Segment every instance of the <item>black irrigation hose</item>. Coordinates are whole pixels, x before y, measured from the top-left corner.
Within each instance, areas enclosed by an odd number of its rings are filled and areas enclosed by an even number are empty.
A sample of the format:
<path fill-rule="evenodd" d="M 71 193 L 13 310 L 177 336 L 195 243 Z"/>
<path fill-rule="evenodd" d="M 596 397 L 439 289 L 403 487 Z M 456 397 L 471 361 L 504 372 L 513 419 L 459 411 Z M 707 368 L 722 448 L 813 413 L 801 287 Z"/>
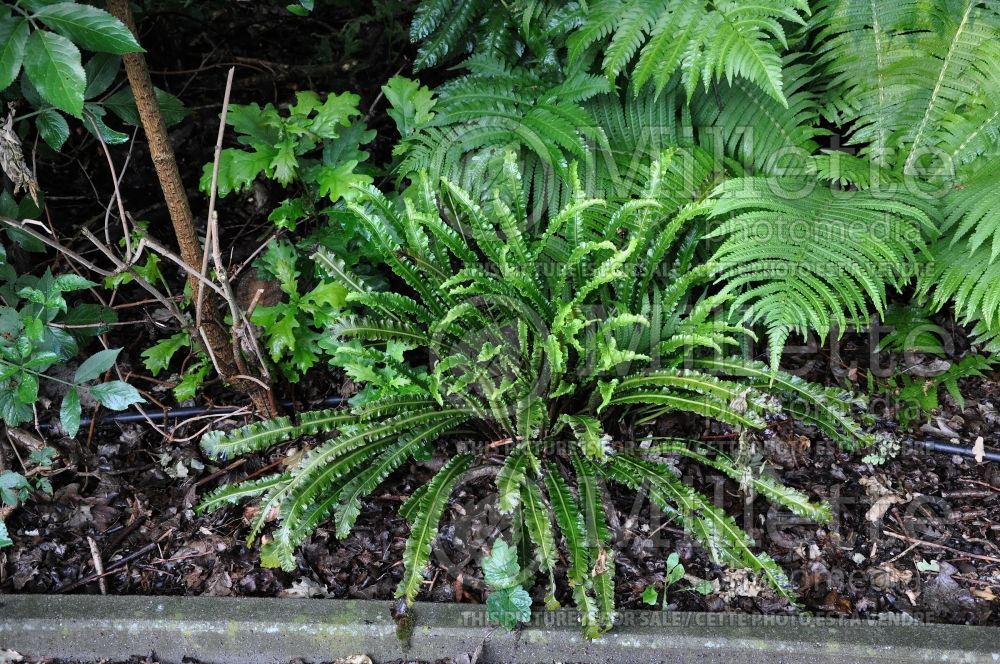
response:
<path fill-rule="evenodd" d="M 133 409 L 115 413 L 107 413 L 97 418 L 97 426 L 126 423 L 138 423 L 150 421 L 159 422 L 170 419 L 178 419 L 210 415 L 222 415 L 240 410 L 237 406 L 221 406 L 219 407 L 185 407 L 162 410 L 151 410 L 143 414 Z M 330 397 L 320 402 L 306 404 L 308 408 L 319 408 L 340 406 L 348 400 L 344 397 Z M 302 405 L 289 401 L 284 401 L 279 403 L 282 408 L 294 408 Z M 80 428 L 89 426 L 94 418 L 81 417 Z M 52 425 L 43 424 L 41 428 L 53 428 Z"/>
<path fill-rule="evenodd" d="M 224 406 L 220 407 L 186 407 L 170 409 L 163 411 L 149 411 L 145 415 L 133 410 L 106 414 L 98 418 L 98 426 L 122 423 L 133 423 L 149 421 L 159 422 L 169 419 L 178 419 L 208 415 L 222 415 L 235 412 L 240 408 Z M 944 454 L 952 454 L 974 459 L 975 454 L 972 449 L 963 446 L 931 439 L 917 440 L 905 438 L 904 443 L 914 448 Z M 344 397 L 329 397 L 321 402 L 309 404 L 309 408 L 318 407 L 332 407 L 342 405 L 348 400 Z M 986 450 L 983 454 L 984 461 L 1000 462 L 1000 452 Z M 283 408 L 295 408 L 297 404 L 288 400 L 280 403 Z M 81 419 L 81 427 L 89 426 L 93 418 L 85 417 Z M 51 425 L 42 425 L 42 428 L 52 428 Z"/>
<path fill-rule="evenodd" d="M 946 454 L 953 454 L 969 458 L 975 458 L 975 454 L 972 449 L 959 445 L 939 441 L 931 439 L 918 440 L 906 439 L 904 442 L 914 448 Z M 982 459 L 994 462 L 1000 462 L 1000 452 L 988 451 L 984 451 Z"/>

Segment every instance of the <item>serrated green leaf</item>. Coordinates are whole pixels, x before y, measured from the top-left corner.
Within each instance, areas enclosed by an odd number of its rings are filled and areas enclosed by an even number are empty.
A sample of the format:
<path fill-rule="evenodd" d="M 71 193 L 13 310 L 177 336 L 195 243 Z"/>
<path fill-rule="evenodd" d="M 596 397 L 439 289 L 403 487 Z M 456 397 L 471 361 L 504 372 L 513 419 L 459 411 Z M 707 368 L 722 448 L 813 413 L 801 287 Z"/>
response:
<path fill-rule="evenodd" d="M 32 419 L 33 413 L 31 406 L 20 402 L 15 396 L 15 391 L 4 385 L 4 389 L 0 389 L 0 417 L 9 426 L 17 426 Z"/>
<path fill-rule="evenodd" d="M 61 2 L 41 8 L 34 13 L 34 18 L 39 20 L 56 32 L 89 50 L 120 54 L 143 51 L 129 29 L 117 19 L 106 11 L 88 5 L 71 2 Z"/>
<path fill-rule="evenodd" d="M 486 582 L 495 589 L 500 590 L 509 589 L 517 585 L 520 569 L 517 559 L 517 551 L 509 546 L 504 539 L 496 539 L 489 554 L 481 559 L 481 564 Z"/>
<path fill-rule="evenodd" d="M 19 18 L 8 18 L 0 20 L 0 90 L 6 89 L 17 77 L 22 65 L 29 35 L 29 24 L 27 20 Z"/>
<path fill-rule="evenodd" d="M 97 53 L 88 60 L 84 67 L 87 80 L 87 84 L 84 95 L 86 100 L 90 100 L 108 90 L 117 77 L 121 67 L 121 55 L 106 53 Z"/>
<path fill-rule="evenodd" d="M 489 619 L 497 622 L 507 630 L 512 630 L 520 623 L 528 623 L 531 619 L 531 607 L 532 601 L 530 596 L 520 585 L 509 589 L 495 590 L 486 597 L 487 613 Z"/>
<path fill-rule="evenodd" d="M 206 358 L 192 366 L 189 366 L 183 374 L 180 381 L 172 390 L 175 398 L 180 402 L 194 398 L 207 376 L 210 366 L 210 362 Z"/>
<path fill-rule="evenodd" d="M 168 367 L 174 354 L 182 348 L 190 346 L 190 338 L 187 332 L 182 331 L 158 342 L 153 346 L 145 350 L 141 353 L 144 365 L 154 377 Z"/>
<path fill-rule="evenodd" d="M 17 401 L 23 404 L 32 404 L 38 399 L 38 394 L 39 382 L 37 376 L 31 373 L 22 372 L 18 378 L 18 383 L 15 394 Z"/>
<path fill-rule="evenodd" d="M 28 38 L 23 61 L 24 71 L 42 98 L 57 108 L 77 118 L 82 117 L 86 79 L 79 49 L 66 37 L 43 30 L 38 30 L 31 33 Z"/>
<path fill-rule="evenodd" d="M 138 127 L 143 126 L 130 87 L 125 87 L 101 103 L 116 115 L 124 122 L 129 125 Z M 188 110 L 179 98 L 159 88 L 153 88 L 157 103 L 163 115 L 163 119 L 167 126 L 171 127 L 181 122 L 188 115 Z"/>
<path fill-rule="evenodd" d="M 115 365 L 116 358 L 121 351 L 121 348 L 103 350 L 96 353 L 83 362 L 77 370 L 74 377 L 74 382 L 81 383 L 95 379 Z"/>
<path fill-rule="evenodd" d="M 102 105 L 91 103 L 84 103 L 85 122 L 84 127 L 95 137 L 109 145 L 116 145 L 124 143 L 128 141 L 129 135 L 111 128 L 105 123 L 104 118 L 106 114 L 106 110 Z"/>
<path fill-rule="evenodd" d="M 89 387 L 91 395 L 102 405 L 112 410 L 123 410 L 136 403 L 144 403 L 145 401 L 134 387 L 122 381 L 115 380 Z"/>
<path fill-rule="evenodd" d="M 49 108 L 40 111 L 35 121 L 39 134 L 46 143 L 54 150 L 59 151 L 65 143 L 69 136 L 70 132 L 69 126 L 64 116 L 59 111 Z"/>
<path fill-rule="evenodd" d="M 98 284 L 79 275 L 68 273 L 57 276 L 54 281 L 54 289 L 60 292 L 69 292 L 91 288 L 98 286 Z"/>
<path fill-rule="evenodd" d="M 82 410 L 79 395 L 76 387 L 71 387 L 64 397 L 60 409 L 60 422 L 68 437 L 75 438 L 79 430 Z"/>

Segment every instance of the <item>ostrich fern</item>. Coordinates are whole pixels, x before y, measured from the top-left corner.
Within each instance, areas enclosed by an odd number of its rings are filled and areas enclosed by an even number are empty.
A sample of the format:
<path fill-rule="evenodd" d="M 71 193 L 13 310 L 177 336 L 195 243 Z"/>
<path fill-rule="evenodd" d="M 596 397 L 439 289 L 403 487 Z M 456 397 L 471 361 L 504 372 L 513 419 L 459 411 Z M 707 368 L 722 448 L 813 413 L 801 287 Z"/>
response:
<path fill-rule="evenodd" d="M 349 204 L 400 283 L 398 290 L 376 293 L 345 272 L 337 258 L 320 251 L 315 258 L 350 291 L 349 299 L 363 312 L 330 330 L 335 340 L 363 342 L 353 361 L 391 365 L 408 386 L 399 394 L 383 392 L 351 410 L 318 412 L 253 424 L 229 433 L 214 432 L 203 437 L 202 448 L 216 459 L 259 451 L 306 434 L 332 433 L 285 472 L 247 483 L 223 487 L 206 496 L 199 507 L 204 512 L 244 498 L 258 497 L 261 507 L 249 538 L 259 535 L 271 513 L 278 522 L 261 554 L 266 562 L 295 569 L 294 550 L 319 523 L 332 518 L 339 538 L 349 534 L 365 497 L 411 458 L 437 454 L 448 462 L 401 507 L 411 524 L 397 596 L 411 603 L 417 598 L 436 533 L 451 491 L 466 472 L 489 461 L 488 455 L 462 452 L 456 443 L 473 438 L 504 458 L 496 477 L 499 508 L 523 528 L 529 551 L 553 599 L 560 543 L 568 560 L 567 578 L 587 636 L 594 636 L 614 623 L 614 553 L 604 514 L 605 482 L 615 482 L 643 493 L 686 528 L 719 563 L 752 568 L 788 597 L 792 592 L 780 568 L 726 514 L 678 477 L 661 455 L 682 455 L 722 472 L 802 516 L 825 521 L 829 508 L 691 440 L 670 440 L 648 449 L 638 449 L 626 439 L 627 426 L 672 412 L 712 418 L 744 432 L 762 429 L 784 400 L 790 410 L 848 445 L 869 441 L 849 416 L 850 397 L 727 355 L 749 331 L 714 314 L 731 296 L 705 290 L 713 266 L 693 264 L 684 242 L 705 203 L 698 200 L 677 208 L 649 198 L 617 204 L 578 195 L 563 209 L 530 225 L 518 169 L 508 158 L 501 185 L 483 205 L 447 179 L 438 186 L 420 177 L 399 207 L 375 189 L 366 189 Z M 421 370 L 403 361 L 390 345 L 430 359 Z"/>
<path fill-rule="evenodd" d="M 760 321 L 771 333 L 772 362 L 790 333 L 860 326 L 882 311 L 891 291 L 916 280 L 918 297 L 934 311 L 949 306 L 986 341 L 1000 339 L 1000 218 L 992 201 L 1000 165 L 1000 3 L 996 0 L 829 0 L 763 3 L 614 0 L 593 0 L 587 3 L 467 3 L 476 17 L 449 54 L 470 54 L 468 85 L 487 87 L 492 73 L 506 66 L 544 83 L 510 86 L 540 94 L 539 101 L 520 104 L 503 133 L 451 123 L 407 139 L 413 145 L 403 176 L 427 167 L 475 189 L 506 149 L 518 148 L 532 205 L 557 209 L 567 202 L 566 164 L 579 161 L 591 194 L 620 202 L 635 197 L 662 198 L 663 190 L 616 179 L 626 155 L 639 155 L 640 173 L 660 154 L 636 152 L 636 137 L 655 132 L 663 139 L 659 148 L 682 151 L 696 166 L 679 193 L 717 202 L 705 207 L 723 241 L 716 258 L 718 286 L 735 295 L 745 321 Z M 575 77 L 592 82 L 591 95 L 572 100 L 573 116 L 551 117 L 551 125 L 517 121 L 548 102 L 538 90 L 558 87 L 572 64 Z M 448 0 L 421 2 L 418 38 L 441 46 Z M 601 72 L 622 90 L 601 93 L 595 76 Z M 485 95 L 479 115 L 467 106 L 468 116 L 484 118 L 491 114 Z M 463 159 L 429 159 L 446 150 Z M 508 64 L 484 69 L 483 57 Z M 753 224 L 770 232 L 746 234 Z"/>
<path fill-rule="evenodd" d="M 657 94 L 665 89 L 678 72 L 689 99 L 702 84 L 707 87 L 720 80 L 746 80 L 784 105 L 780 52 L 788 48 L 787 27 L 803 26 L 810 10 L 806 0 L 759 0 L 755 2 L 687 0 L 590 0 L 586 2 L 522 1 L 499 3 L 476 0 L 422 0 L 411 24 L 411 40 L 420 43 L 417 67 L 429 67 L 464 54 L 500 55 L 549 65 L 563 52 L 567 61 L 597 60 L 597 66 L 612 81 L 625 73 L 638 90 L 648 83 Z"/>

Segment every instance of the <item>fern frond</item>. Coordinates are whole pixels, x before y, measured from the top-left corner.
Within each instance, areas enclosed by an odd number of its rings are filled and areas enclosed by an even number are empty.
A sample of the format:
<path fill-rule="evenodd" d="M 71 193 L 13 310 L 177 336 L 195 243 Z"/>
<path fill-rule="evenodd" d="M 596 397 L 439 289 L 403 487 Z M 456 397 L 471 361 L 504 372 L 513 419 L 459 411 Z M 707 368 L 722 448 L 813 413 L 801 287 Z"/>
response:
<path fill-rule="evenodd" d="M 339 504 L 336 508 L 335 520 L 337 537 L 342 539 L 348 536 L 360 514 L 360 500 L 372 492 L 395 470 L 408 460 L 424 443 L 435 440 L 439 435 L 460 425 L 466 419 L 465 415 L 460 417 L 445 418 L 428 427 L 402 437 L 400 442 L 384 452 L 372 463 L 363 469 L 350 480 L 339 493 L 336 499 Z"/>
<path fill-rule="evenodd" d="M 952 244 L 967 238 L 969 252 L 974 253 L 982 246 L 986 245 L 990 246 L 989 263 L 995 262 L 1000 254 L 1000 207 L 996 203 L 997 186 L 1000 181 L 1000 157 L 994 157 L 977 167 L 972 174 L 953 186 L 944 197 L 943 206 L 948 212 L 943 226 Z"/>
<path fill-rule="evenodd" d="M 602 66 L 609 78 L 617 77 L 639 52 L 633 75 L 636 90 L 648 81 L 653 81 L 657 94 L 663 90 L 675 72 L 679 70 L 689 98 L 702 80 L 708 86 L 724 77 L 730 82 L 739 77 L 753 82 L 784 105 L 779 48 L 787 47 L 782 21 L 803 24 L 810 7 L 802 0 L 762 0 L 752 3 L 707 3 L 700 0 L 668 0 L 661 2 L 614 0 L 592 0 L 584 23 L 568 40 L 570 58 L 578 57 L 593 44 L 610 34 L 611 40 L 604 49 Z"/>
<path fill-rule="evenodd" d="M 925 202 L 912 196 L 889 199 L 872 192 L 856 192 L 843 197 L 813 182 L 796 179 L 737 178 L 726 182 L 717 189 L 718 202 L 712 214 L 715 219 L 735 213 L 707 236 L 726 238 L 712 258 L 719 267 L 717 279 L 726 292 L 738 293 L 731 306 L 738 311 L 745 306 L 744 321 L 764 323 L 769 331 L 772 361 L 775 365 L 791 331 L 804 335 L 813 329 L 825 337 L 835 325 L 841 330 L 868 322 L 869 301 L 880 314 L 885 311 L 886 285 L 900 287 L 914 271 L 917 252 L 927 251 L 921 233 L 935 228 Z"/>
<path fill-rule="evenodd" d="M 827 388 L 808 382 L 800 377 L 775 370 L 763 363 L 734 357 L 697 358 L 694 362 L 697 367 L 724 375 L 748 378 L 750 384 L 762 390 L 773 389 L 790 398 L 783 403 L 784 409 L 789 409 L 799 418 L 816 426 L 847 449 L 866 447 L 874 443 L 874 436 L 862 430 L 850 414 L 850 407 L 864 408 L 867 404 L 865 399 L 837 388 Z M 801 401 L 805 407 L 795 407 L 795 401 Z"/>
<path fill-rule="evenodd" d="M 1000 260 L 991 260 L 991 249 L 983 246 L 971 253 L 964 244 L 953 244 L 946 238 L 934 244 L 931 249 L 934 259 L 929 268 L 921 273 L 918 280 L 918 294 L 929 301 L 931 307 L 937 311 L 953 301 L 956 315 L 963 324 L 977 323 L 975 335 L 988 339 L 1000 333 Z"/>
<path fill-rule="evenodd" d="M 571 584 L 586 586 L 589 575 L 589 553 L 586 544 L 586 534 L 581 511 L 565 480 L 557 467 L 549 462 L 546 466 L 545 482 L 552 510 L 564 540 L 569 557 L 569 569 L 567 573 Z"/>
<path fill-rule="evenodd" d="M 555 590 L 554 569 L 559 556 L 552 527 L 550 513 L 544 503 L 539 485 L 533 482 L 527 482 L 521 486 L 521 511 L 523 522 L 534 549 L 534 556 L 541 570 L 547 572 L 549 588 L 547 595 L 554 600 Z"/>
<path fill-rule="evenodd" d="M 214 431 L 205 434 L 201 440 L 201 446 L 205 454 L 216 460 L 222 460 L 259 451 L 268 447 L 300 437 L 335 430 L 340 426 L 353 422 L 357 416 L 341 408 L 303 413 L 298 423 L 294 423 L 290 417 L 280 417 L 243 426 L 230 432 Z"/>
<path fill-rule="evenodd" d="M 571 457 L 576 474 L 579 496 L 583 512 L 585 529 L 593 567 L 591 575 L 596 603 L 599 629 L 606 632 L 612 628 L 616 617 L 614 596 L 615 582 L 614 554 L 610 546 L 610 534 L 604 514 L 604 493 L 598 482 L 597 475 L 592 463 L 575 452 Z"/>
<path fill-rule="evenodd" d="M 953 121 L 962 113 L 975 113 L 986 122 L 996 108 L 996 94 L 1000 89 L 994 66 L 1000 54 L 1000 12 L 992 1 L 944 2 L 923 3 L 918 0 L 873 0 L 861 3 L 844 0 L 826 0 L 820 2 L 813 20 L 819 63 L 828 78 L 825 102 L 830 120 L 851 130 L 850 144 L 863 145 L 862 152 L 880 166 L 894 167 L 904 173 L 914 174 L 919 159 L 942 149 L 958 157 L 966 146 L 978 144 L 979 128 Z M 959 163 L 969 158 L 962 155 Z"/>
<path fill-rule="evenodd" d="M 567 574 L 581 620 L 584 633 L 588 638 L 595 638 L 600 632 L 603 624 L 598 616 L 597 604 L 591 594 L 592 589 L 590 549 L 587 545 L 587 536 L 582 513 L 559 469 L 554 463 L 547 463 L 546 468 L 545 481 L 551 506 L 561 533 L 566 544 L 569 562 Z"/>
<path fill-rule="evenodd" d="M 522 447 L 508 456 L 497 475 L 496 482 L 499 500 L 498 502 L 500 513 L 511 514 L 521 503 L 521 488 L 526 478 L 526 473 L 530 464 L 529 452 Z"/>
<path fill-rule="evenodd" d="M 711 458 L 691 448 L 695 441 L 679 440 L 653 445 L 644 452 L 649 455 L 664 454 L 677 454 L 697 461 L 702 464 L 719 471 L 742 485 L 747 484 L 770 501 L 788 508 L 795 515 L 810 519 L 822 524 L 829 523 L 832 517 L 829 503 L 814 503 L 802 492 L 774 481 L 770 478 L 754 473 L 749 467 L 743 468 L 737 467 L 731 459 L 720 453 Z"/>
<path fill-rule="evenodd" d="M 273 551 L 281 561 L 281 567 L 286 571 L 295 571 L 294 551 L 316 527 L 330 516 L 337 505 L 339 495 L 351 478 L 351 474 L 388 446 L 392 440 L 377 440 L 351 450 L 326 462 L 321 470 L 309 472 L 298 471 L 291 481 L 282 488 L 286 495 L 281 499 L 279 516 L 280 525 L 274 534 Z"/>
<path fill-rule="evenodd" d="M 234 484 L 220 486 L 204 496 L 195 508 L 197 514 L 209 514 L 229 505 L 236 504 L 246 499 L 258 496 L 287 482 L 290 478 L 290 473 L 278 473 L 257 479 L 244 481 Z"/>
<path fill-rule="evenodd" d="M 715 152 L 738 158 L 743 165 L 752 167 L 757 174 L 784 174 L 789 164 L 796 165 L 818 148 L 816 138 L 830 133 L 819 127 L 820 108 L 817 96 L 810 87 L 815 77 L 810 71 L 810 67 L 797 54 L 785 57 L 784 72 L 786 105 L 781 103 L 758 87 L 736 77 L 731 85 L 720 84 L 716 95 L 706 94 L 695 96 L 692 112 L 692 122 L 698 127 L 700 143 L 711 152 L 714 144 L 721 148 Z M 719 105 L 718 98 L 724 99 L 725 103 Z"/>
<path fill-rule="evenodd" d="M 470 466 L 474 458 L 472 454 L 462 454 L 452 458 L 445 465 L 431 480 L 421 500 L 405 547 L 403 576 L 396 589 L 395 596 L 403 599 L 410 605 L 414 602 L 423 584 L 423 576 L 431 551 L 431 546 L 437 534 L 439 522 L 450 495 L 456 483 Z"/>
<path fill-rule="evenodd" d="M 410 34 L 411 41 L 422 41 L 414 66 L 417 70 L 434 66 L 449 56 L 462 53 L 465 49 L 466 32 L 488 5 L 480 0 L 426 0 L 420 3 L 411 25 Z"/>
<path fill-rule="evenodd" d="M 709 552 L 713 559 L 731 566 L 744 567 L 762 573 L 764 577 L 777 592 L 793 602 L 795 597 L 790 593 L 787 577 L 778 565 L 765 553 L 754 553 L 751 548 L 753 543 L 744 531 L 737 526 L 734 521 L 693 489 L 683 484 L 668 466 L 653 463 L 628 455 L 617 455 L 611 465 L 617 472 L 612 473 L 612 479 L 625 478 L 626 483 L 632 482 L 639 486 L 648 482 L 650 497 L 662 508 L 672 512 L 675 506 L 686 529 L 693 534 Z"/>
<path fill-rule="evenodd" d="M 587 458 L 600 461 L 606 460 L 608 456 L 610 438 L 605 441 L 605 435 L 599 420 L 595 417 L 582 415 L 561 415 L 560 420 L 569 426 L 579 444 L 579 448 Z"/>
<path fill-rule="evenodd" d="M 400 515 L 412 526 L 419 511 L 421 504 L 429 486 L 426 482 L 416 487 L 408 498 L 402 504 L 399 511 Z"/>

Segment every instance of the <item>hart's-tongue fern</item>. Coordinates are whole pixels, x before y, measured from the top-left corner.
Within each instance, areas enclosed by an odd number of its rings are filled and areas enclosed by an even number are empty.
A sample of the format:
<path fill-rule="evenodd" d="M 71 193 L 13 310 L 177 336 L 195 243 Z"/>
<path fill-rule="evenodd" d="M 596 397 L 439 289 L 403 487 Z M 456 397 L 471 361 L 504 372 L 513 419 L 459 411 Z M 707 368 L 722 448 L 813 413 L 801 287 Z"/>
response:
<path fill-rule="evenodd" d="M 547 585 L 549 605 L 556 606 L 557 545 L 565 549 L 571 593 L 588 637 L 610 628 L 614 621 L 615 545 L 605 517 L 606 480 L 645 493 L 703 544 L 715 561 L 758 570 L 781 594 L 792 596 L 782 571 L 733 521 L 659 459 L 660 453 L 676 453 L 719 471 L 802 516 L 827 521 L 829 509 L 735 461 L 700 448 L 696 442 L 676 439 L 640 453 L 620 434 L 622 422 L 637 422 L 679 412 L 714 418 L 745 431 L 762 428 L 777 408 L 769 394 L 786 400 L 826 433 L 848 445 L 867 442 L 866 436 L 851 419 L 842 395 L 725 354 L 750 332 L 716 312 L 730 297 L 705 290 L 712 266 L 695 267 L 686 245 L 701 204 L 648 199 L 619 204 L 576 195 L 564 209 L 529 224 L 517 168 L 506 168 L 504 184 L 482 203 L 453 183 L 418 181 L 399 206 L 374 189 L 365 190 L 350 206 L 400 283 L 398 290 L 374 293 L 322 250 L 316 257 L 348 289 L 359 316 L 341 321 L 331 333 L 333 343 L 362 340 L 362 346 L 338 357 L 346 369 L 378 359 L 408 376 L 405 394 L 383 391 L 352 409 L 299 414 L 204 437 L 205 452 L 218 458 L 256 451 L 303 435 L 329 434 L 283 473 L 214 491 L 200 505 L 206 512 L 242 498 L 259 496 L 262 506 L 249 536 L 254 539 L 272 518 L 277 520 L 262 553 L 266 563 L 296 568 L 295 548 L 321 523 L 333 517 L 337 537 L 347 536 L 368 497 L 391 473 L 431 453 L 447 459 L 445 466 L 400 509 L 412 527 L 397 595 L 410 604 L 418 597 L 434 540 L 452 492 L 467 472 L 488 461 L 488 455 L 457 452 L 456 441 L 477 438 L 492 455 L 506 454 L 496 476 L 500 512 L 512 515 L 518 548 L 533 558 Z M 430 359 L 423 371 L 401 362 L 400 347 Z"/>

